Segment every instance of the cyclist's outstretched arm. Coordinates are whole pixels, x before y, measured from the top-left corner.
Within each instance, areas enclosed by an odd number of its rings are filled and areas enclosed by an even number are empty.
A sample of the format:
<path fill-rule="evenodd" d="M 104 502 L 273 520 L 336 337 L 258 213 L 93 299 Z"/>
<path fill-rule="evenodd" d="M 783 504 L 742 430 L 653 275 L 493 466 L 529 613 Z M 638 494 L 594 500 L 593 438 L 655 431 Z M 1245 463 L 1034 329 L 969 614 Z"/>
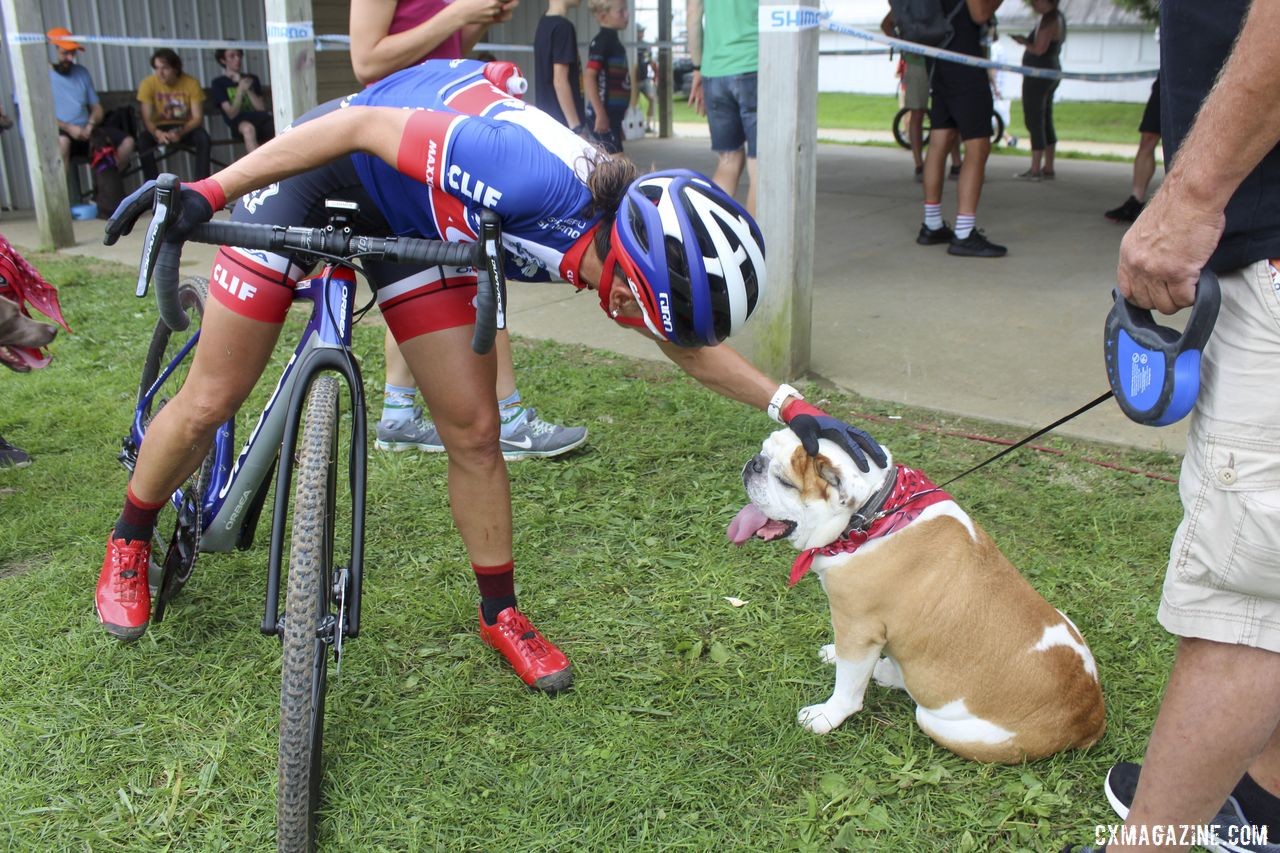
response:
<path fill-rule="evenodd" d="M 838 443 L 863 471 L 868 471 L 870 462 L 882 467 L 888 462 L 884 451 L 868 433 L 830 415 L 807 402 L 789 387 L 772 380 L 729 346 L 722 344 L 713 347 L 685 348 L 664 342 L 657 342 L 660 349 L 675 363 L 696 380 L 723 396 L 740 401 L 765 411 L 791 428 L 800 438 L 805 449 L 812 456 L 819 452 L 818 439 L 825 438 Z"/>
<path fill-rule="evenodd" d="M 368 153 L 396 166 L 402 136 L 411 111 L 382 107 L 350 107 L 337 110 L 295 126 L 212 176 L 225 192 L 227 198 L 235 198 L 280 180 L 323 165 L 339 157 L 359 151 Z"/>

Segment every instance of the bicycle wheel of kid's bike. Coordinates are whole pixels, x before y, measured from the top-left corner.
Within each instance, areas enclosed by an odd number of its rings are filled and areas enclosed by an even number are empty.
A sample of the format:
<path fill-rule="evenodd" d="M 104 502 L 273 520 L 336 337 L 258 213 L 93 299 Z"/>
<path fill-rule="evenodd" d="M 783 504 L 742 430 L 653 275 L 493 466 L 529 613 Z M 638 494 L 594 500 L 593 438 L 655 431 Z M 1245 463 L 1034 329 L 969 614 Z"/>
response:
<path fill-rule="evenodd" d="M 322 626 L 333 621 L 331 612 L 335 501 L 338 460 L 338 381 L 332 376 L 319 376 L 311 386 L 295 452 L 294 493 L 284 625 L 278 772 L 277 843 L 279 851 L 314 851 L 321 790 L 323 726 L 327 683 L 328 645 L 320 635 Z"/>
<path fill-rule="evenodd" d="M 904 107 L 899 110 L 893 119 L 892 130 L 896 142 L 905 149 L 910 150 L 911 146 L 909 134 L 909 122 L 908 117 L 910 110 Z M 930 123 L 927 109 L 924 113 L 922 128 L 922 146 L 929 143 Z"/>
<path fill-rule="evenodd" d="M 153 622 L 162 622 L 167 605 L 191 577 L 198 550 L 201 523 L 200 508 L 214 461 L 214 451 L 212 447 L 202 463 L 180 489 L 181 499 L 175 507 L 173 501 L 167 502 L 154 529 L 148 578 L 154 601 Z M 137 399 L 142 411 L 144 429 L 184 383 L 194 355 L 192 350 L 178 364 L 173 362 L 201 328 L 208 291 L 207 278 L 187 277 L 178 286 L 178 299 L 192 321 L 182 332 L 173 331 L 162 319 L 157 321 L 142 368 Z M 148 402 L 146 394 L 172 365 L 172 369 Z"/>

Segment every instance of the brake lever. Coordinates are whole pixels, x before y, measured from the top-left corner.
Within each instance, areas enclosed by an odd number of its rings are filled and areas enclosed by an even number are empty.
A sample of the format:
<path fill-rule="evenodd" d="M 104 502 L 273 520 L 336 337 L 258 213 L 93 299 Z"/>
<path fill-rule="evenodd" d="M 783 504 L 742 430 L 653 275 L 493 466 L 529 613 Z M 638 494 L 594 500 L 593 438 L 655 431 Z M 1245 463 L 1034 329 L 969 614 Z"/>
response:
<path fill-rule="evenodd" d="M 142 256 L 135 291 L 137 298 L 146 296 L 166 229 L 171 221 L 174 209 L 173 200 L 180 186 L 178 176 L 168 173 L 159 176 L 156 182 L 153 215 L 143 242 Z"/>

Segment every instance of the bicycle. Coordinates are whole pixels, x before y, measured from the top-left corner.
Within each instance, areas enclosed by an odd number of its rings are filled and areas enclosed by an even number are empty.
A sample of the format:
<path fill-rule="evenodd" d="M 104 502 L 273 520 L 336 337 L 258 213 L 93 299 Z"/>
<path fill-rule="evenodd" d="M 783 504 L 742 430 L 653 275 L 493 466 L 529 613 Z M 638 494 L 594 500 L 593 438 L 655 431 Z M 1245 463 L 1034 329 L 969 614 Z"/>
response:
<path fill-rule="evenodd" d="M 895 139 L 901 147 L 910 150 L 911 146 L 908 130 L 907 116 L 911 111 L 904 106 L 896 113 L 892 122 L 892 131 Z M 993 146 L 1000 144 L 1004 137 L 1005 125 L 1001 116 L 993 110 L 992 115 L 992 129 L 991 138 Z M 930 123 L 928 110 L 925 109 L 922 128 L 922 145 L 927 146 L 929 142 Z"/>
<path fill-rule="evenodd" d="M 255 426 L 237 455 L 234 419 L 220 425 L 209 453 L 189 480 L 170 499 L 172 533 L 165 538 L 158 529 L 148 578 L 154 590 L 154 623 L 162 622 L 167 606 L 191 578 L 198 554 L 250 548 L 274 476 L 276 483 L 262 633 L 281 638 L 283 656 L 277 790 L 277 846 L 281 851 L 314 850 L 321 790 L 323 730 L 330 650 L 338 673 L 344 640 L 359 636 L 362 593 L 367 424 L 360 370 L 350 352 L 358 258 L 476 268 L 479 285 L 473 349 L 482 355 L 491 349 L 496 330 L 505 327 L 505 287 L 500 222 L 490 211 L 481 217 L 478 242 L 468 244 L 402 237 L 370 237 L 353 234 L 350 225 L 358 211 L 352 202 L 326 201 L 329 225 L 317 229 L 215 221 L 196 227 L 186 240 L 275 252 L 298 253 L 327 262 L 320 274 L 298 282 L 293 299 L 312 301 L 311 316 Z M 144 240 L 136 294 L 145 297 L 153 271 L 160 316 L 144 363 L 132 425 L 118 458 L 132 472 L 149 422 L 181 384 L 198 341 L 209 281 L 199 276 L 178 281 L 179 244 L 163 242 L 179 183 L 171 174 L 158 180 L 153 216 Z M 348 459 L 349 529 L 345 563 L 335 562 L 341 398 L 335 372 L 346 382 L 351 419 Z M 286 530 L 291 526 L 284 611 L 279 610 Z"/>

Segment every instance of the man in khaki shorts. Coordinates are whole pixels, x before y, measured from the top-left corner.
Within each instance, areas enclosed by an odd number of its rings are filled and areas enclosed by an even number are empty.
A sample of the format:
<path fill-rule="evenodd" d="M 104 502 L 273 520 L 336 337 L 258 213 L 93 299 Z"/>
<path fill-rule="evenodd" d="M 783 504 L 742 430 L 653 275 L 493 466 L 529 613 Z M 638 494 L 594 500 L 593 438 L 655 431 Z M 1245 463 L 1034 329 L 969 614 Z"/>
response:
<path fill-rule="evenodd" d="M 1118 270 L 1119 289 L 1134 304 L 1168 313 L 1192 304 L 1199 272 L 1206 266 L 1219 274 L 1223 299 L 1216 326 L 1203 354 L 1200 394 L 1189 423 L 1188 446 L 1178 485 L 1185 514 L 1174 536 L 1158 619 L 1179 640 L 1174 664 L 1142 765 L 1122 763 L 1111 768 L 1104 788 L 1129 831 L 1212 825 L 1222 840 L 1212 850 L 1280 852 L 1280 270 L 1280 57 L 1271 40 L 1280 28 L 1280 2 L 1163 0 L 1161 11 L 1164 162 L 1172 164 L 1163 185 L 1123 239 Z M 1155 848 L 1152 844 L 1111 843 L 1107 853 Z M 1160 850 L 1187 848 L 1178 837 Z"/>

